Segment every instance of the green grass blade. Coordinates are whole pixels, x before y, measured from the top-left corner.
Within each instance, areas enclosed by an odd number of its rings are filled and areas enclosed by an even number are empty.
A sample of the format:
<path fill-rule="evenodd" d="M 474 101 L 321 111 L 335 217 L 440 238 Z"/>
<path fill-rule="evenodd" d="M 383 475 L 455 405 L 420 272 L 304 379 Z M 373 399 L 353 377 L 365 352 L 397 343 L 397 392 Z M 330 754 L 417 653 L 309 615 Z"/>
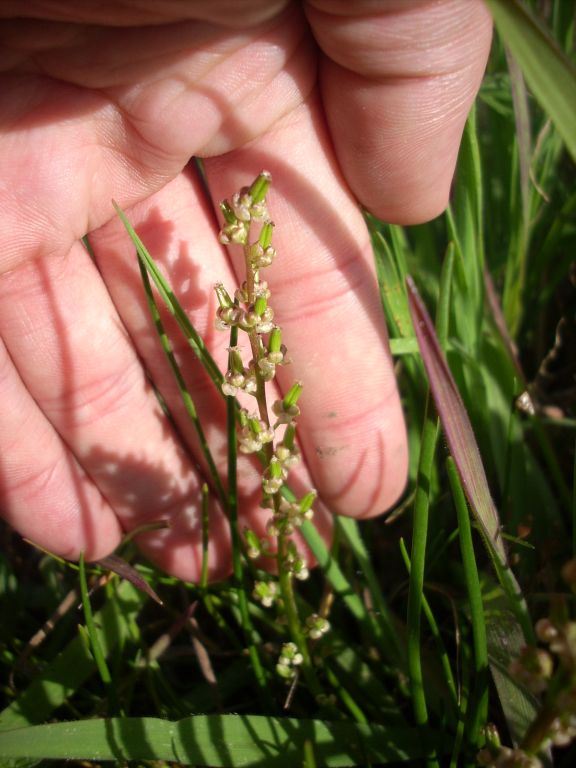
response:
<path fill-rule="evenodd" d="M 415 329 L 434 400 L 450 450 L 454 458 L 463 486 L 499 578 L 509 598 L 511 607 L 523 629 L 527 641 L 533 637 L 533 630 L 526 604 L 519 586 L 509 566 L 500 530 L 499 516 L 491 496 L 483 464 L 468 416 L 455 382 L 438 343 L 432 323 L 412 281 L 408 280 L 409 298 Z"/>
<path fill-rule="evenodd" d="M 433 742 L 430 732 L 404 728 L 390 728 L 377 724 L 358 724 L 344 721 L 332 722 L 245 715 L 200 715 L 173 722 L 158 718 L 115 718 L 43 725 L 2 732 L 2 754 L 4 758 L 37 757 L 52 759 L 110 760 L 117 763 L 124 760 L 166 760 L 195 766 L 269 768 L 291 768 L 302 763 L 307 743 L 313 743 L 316 765 L 343 768 L 374 763 L 383 764 L 417 760 L 424 754 L 418 742 Z"/>
<path fill-rule="evenodd" d="M 223 376 L 216 363 L 209 353 L 201 337 L 194 328 L 185 312 L 178 301 L 175 295 L 143 243 L 133 228 L 124 212 L 117 203 L 113 202 L 114 207 L 133 243 L 139 256 L 143 261 L 167 308 L 174 317 L 189 344 L 219 391 L 223 380 Z"/>
<path fill-rule="evenodd" d="M 480 583 L 474 550 L 468 510 L 464 494 L 453 459 L 449 457 L 447 463 L 448 476 L 457 513 L 461 552 L 469 606 L 473 637 L 474 663 L 474 685 L 468 708 L 468 720 L 467 739 L 472 754 L 479 749 L 480 734 L 488 719 L 488 655 L 484 611 Z"/>
<path fill-rule="evenodd" d="M 413 513 L 413 528 L 407 614 L 407 647 L 410 690 L 415 721 L 420 728 L 428 725 L 428 711 L 424 686 L 421 652 L 421 618 L 428 529 L 429 497 L 429 490 L 438 432 L 437 420 L 427 407 L 425 412 Z M 432 751 L 427 756 L 427 766 L 438 766 L 436 753 Z"/>
<path fill-rule="evenodd" d="M 497 30 L 511 51 L 521 67 L 529 87 L 555 125 L 573 159 L 576 161 L 576 69 L 541 23 L 538 22 L 525 5 L 517 0 L 487 0 L 487 4 L 494 18 Z"/>
<path fill-rule="evenodd" d="M 482 528 L 502 562 L 506 563 L 506 555 L 500 534 L 499 517 L 489 492 L 487 480 L 469 419 L 454 380 L 443 356 L 430 319 L 413 283 L 409 281 L 409 297 L 416 332 L 437 410 L 449 445 L 458 467 L 465 489 Z"/>
<path fill-rule="evenodd" d="M 521 630 L 511 613 L 503 611 L 491 617 L 486 626 L 490 670 L 506 720 L 514 743 L 520 743 L 538 714 L 539 708 L 538 699 L 510 674 L 510 663 L 517 658 L 526 643 Z"/>
<path fill-rule="evenodd" d="M 436 331 L 440 346 L 444 349 L 446 349 L 449 332 L 450 308 L 451 290 L 453 278 L 455 259 L 455 247 L 454 243 L 450 243 L 447 249 L 442 266 L 440 281 L 439 297 L 436 315 Z"/>
<path fill-rule="evenodd" d="M 424 592 L 422 592 L 422 609 L 430 630 L 432 636 L 437 646 L 439 657 L 446 684 L 450 697 L 450 703 L 455 713 L 458 709 L 458 695 L 454 676 L 449 656 L 441 635 L 439 627 L 433 612 Z M 411 561 L 403 539 L 400 539 L 400 550 L 408 575 L 411 571 Z"/>
<path fill-rule="evenodd" d="M 392 356 L 416 355 L 419 351 L 417 341 L 415 337 L 408 337 L 406 338 L 394 338 L 390 339 L 390 349 Z"/>
<path fill-rule="evenodd" d="M 447 213 L 447 224 L 450 237 L 455 246 L 455 279 L 452 293 L 453 315 L 456 335 L 470 353 L 476 355 L 481 337 L 481 330 L 484 305 L 484 248 L 482 218 L 482 173 L 474 108 L 467 119 L 459 154 L 453 201 Z"/>
<path fill-rule="evenodd" d="M 392 336 L 403 338 L 413 338 L 414 334 L 408 307 L 405 285 L 405 277 L 392 250 L 380 232 L 375 231 L 372 236 L 373 245 L 377 275 L 384 310 Z"/>
<path fill-rule="evenodd" d="M 532 157 L 529 107 L 528 96 L 521 70 L 512 54 L 507 50 L 507 58 L 511 84 L 516 130 L 513 152 L 510 189 L 509 238 L 508 254 L 506 265 L 502 303 L 508 331 L 514 337 L 518 335 L 524 309 L 523 300 L 525 288 L 530 230 L 530 207 L 532 187 L 530 176 L 530 166 Z"/>
<path fill-rule="evenodd" d="M 112 681 L 109 669 L 106 663 L 95 624 L 91 606 L 87 582 L 84 555 L 81 551 L 79 562 L 79 575 L 81 599 L 86 625 L 92 653 L 99 674 L 105 686 L 109 687 Z"/>
<path fill-rule="evenodd" d="M 208 585 L 209 559 L 209 490 L 208 485 L 204 483 L 201 490 L 201 504 L 202 514 L 201 518 L 202 530 L 202 554 L 201 573 L 199 583 L 199 587 L 202 592 L 207 597 L 205 593 Z"/>

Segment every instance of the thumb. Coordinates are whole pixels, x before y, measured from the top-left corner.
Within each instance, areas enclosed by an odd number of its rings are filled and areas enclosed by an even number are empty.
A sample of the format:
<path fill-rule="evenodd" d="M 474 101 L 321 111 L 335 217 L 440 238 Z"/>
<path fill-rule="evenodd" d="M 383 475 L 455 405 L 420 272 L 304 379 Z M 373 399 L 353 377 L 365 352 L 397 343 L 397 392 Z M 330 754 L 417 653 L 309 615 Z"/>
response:
<path fill-rule="evenodd" d="M 482 0 L 377 0 L 357 0 L 353 4 L 342 0 L 307 0 L 306 12 L 315 37 L 325 55 L 321 61 L 320 82 L 326 117 L 341 168 L 351 188 L 361 203 L 379 217 L 389 222 L 408 224 L 421 222 L 437 216 L 446 207 L 464 125 L 482 78 L 491 43 L 491 19 Z"/>

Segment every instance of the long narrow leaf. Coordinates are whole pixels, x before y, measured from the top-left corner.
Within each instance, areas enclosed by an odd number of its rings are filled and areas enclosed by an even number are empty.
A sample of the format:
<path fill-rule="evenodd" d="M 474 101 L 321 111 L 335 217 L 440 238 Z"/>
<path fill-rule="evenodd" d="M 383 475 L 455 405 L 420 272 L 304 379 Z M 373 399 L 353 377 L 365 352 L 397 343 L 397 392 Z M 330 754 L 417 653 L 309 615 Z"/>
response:
<path fill-rule="evenodd" d="M 509 567 L 500 529 L 499 517 L 490 493 L 488 483 L 476 441 L 469 418 L 453 377 L 440 348 L 432 323 L 412 279 L 407 278 L 411 314 L 422 357 L 428 376 L 433 397 L 447 442 L 457 467 L 463 487 L 492 559 L 495 569 L 511 603 L 511 607 L 522 627 L 526 640 L 533 638 L 533 631 L 524 598 L 513 574 Z"/>
<path fill-rule="evenodd" d="M 201 337 L 196 331 L 172 290 L 143 243 L 132 226 L 123 210 L 113 201 L 114 207 L 137 251 L 138 255 L 143 261 L 167 308 L 174 317 L 188 342 L 219 391 L 221 391 L 223 376 L 216 363 L 209 353 Z"/>
<path fill-rule="evenodd" d="M 507 563 L 506 554 L 500 532 L 500 524 L 498 514 L 489 491 L 487 479 L 469 418 L 457 387 L 440 348 L 430 319 L 413 281 L 410 277 L 407 281 L 409 290 L 409 302 L 420 350 L 428 376 L 431 389 L 449 447 L 456 463 L 464 488 L 477 517 L 478 522 L 487 538 L 497 552 L 502 563 Z"/>
<path fill-rule="evenodd" d="M 422 607 L 430 502 L 430 482 L 438 434 L 438 419 L 431 412 L 429 395 L 427 395 L 423 426 L 413 513 L 413 529 L 408 597 L 407 620 L 407 649 L 409 677 L 413 711 L 416 723 L 422 727 L 428 725 L 428 711 L 422 665 L 421 613 Z M 427 756 L 427 767 L 432 768 L 439 765 L 436 752 L 432 750 Z"/>
<path fill-rule="evenodd" d="M 102 649 L 97 631 L 91 606 L 87 582 L 84 555 L 81 551 L 79 562 L 79 576 L 82 605 L 86 623 L 86 627 L 90 641 L 91 649 L 97 668 L 103 683 L 107 686 L 111 685 L 112 679 Z"/>
<path fill-rule="evenodd" d="M 515 0 L 487 0 L 487 4 L 494 18 L 498 31 L 520 65 L 530 88 L 556 126 L 574 160 L 576 160 L 576 70 L 544 27 L 530 13 L 525 4 Z"/>
<path fill-rule="evenodd" d="M 468 510 L 464 494 L 453 460 L 450 456 L 447 463 L 448 476 L 457 513 L 460 544 L 473 636 L 475 682 L 469 707 L 468 714 L 470 725 L 468 731 L 468 740 L 472 750 L 477 751 L 479 746 L 480 730 L 486 725 L 488 714 L 488 657 L 485 620 L 480 581 L 475 556 Z"/>
<path fill-rule="evenodd" d="M 339 767 L 417 760 L 422 757 L 419 740 L 431 742 L 431 732 L 341 721 L 333 722 L 233 715 L 192 716 L 176 722 L 155 718 L 117 718 L 50 724 L 2 732 L 2 758 L 33 757 L 53 759 L 126 760 L 166 760 L 199 766 L 249 766 L 253 768 L 289 768 L 302 763 L 306 742 L 314 743 L 316 765 Z"/>

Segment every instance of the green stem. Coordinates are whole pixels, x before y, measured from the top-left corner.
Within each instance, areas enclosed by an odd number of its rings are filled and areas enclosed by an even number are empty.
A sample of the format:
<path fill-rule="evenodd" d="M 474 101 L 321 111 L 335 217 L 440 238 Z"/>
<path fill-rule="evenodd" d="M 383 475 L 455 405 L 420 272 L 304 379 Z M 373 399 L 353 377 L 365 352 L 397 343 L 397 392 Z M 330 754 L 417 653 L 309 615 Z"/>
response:
<path fill-rule="evenodd" d="M 411 557 L 412 564 L 409 582 L 407 621 L 407 639 L 408 665 L 412 703 L 415 720 L 418 726 L 428 726 L 428 715 L 423 678 L 421 654 L 421 618 L 428 524 L 430 482 L 438 431 L 437 419 L 430 413 L 429 395 L 426 406 L 419 461 L 417 484 L 414 503 L 413 524 L 413 535 Z M 429 748 L 427 758 L 427 765 L 431 768 L 439 768 L 435 748 Z"/>
<path fill-rule="evenodd" d="M 475 681 L 468 712 L 469 723 L 468 736 L 471 751 L 478 751 L 481 728 L 486 724 L 488 717 L 488 656 L 486 630 L 482 595 L 479 576 L 475 558 L 469 515 L 465 497 L 454 461 L 450 456 L 447 461 L 448 476 L 457 513 L 461 551 L 471 619 L 473 639 Z"/>
<path fill-rule="evenodd" d="M 97 630 L 91 606 L 86 574 L 84 554 L 81 551 L 79 561 L 79 574 L 81 598 L 90 648 L 99 674 L 107 692 L 108 700 L 108 714 L 112 716 L 118 713 L 118 702 L 115 688 L 99 638 L 99 634 Z"/>
<path fill-rule="evenodd" d="M 422 610 L 429 626 L 432 635 L 436 643 L 446 683 L 450 696 L 450 704 L 455 712 L 458 708 L 458 695 L 455 681 L 450 662 L 450 659 L 441 635 L 439 627 L 425 594 L 423 592 L 422 597 Z M 411 572 L 411 565 L 410 558 L 403 539 L 401 537 L 400 542 L 401 554 L 405 564 L 409 576 Z"/>
<path fill-rule="evenodd" d="M 242 545 L 238 522 L 237 463 L 236 412 L 235 398 L 231 396 L 226 396 L 226 402 L 228 445 L 228 491 L 226 507 L 228 511 L 231 536 L 233 576 L 237 588 L 238 602 L 242 624 L 246 637 L 251 664 L 254 672 L 259 690 L 265 701 L 270 705 L 270 695 L 265 672 L 259 656 L 255 635 L 249 612 L 248 598 L 246 592 L 243 575 Z M 237 342 L 237 328 L 232 327 L 230 337 L 230 347 L 235 346 Z"/>
<path fill-rule="evenodd" d="M 303 631 L 298 612 L 293 587 L 293 576 L 286 568 L 284 562 L 286 555 L 287 535 L 280 532 L 277 543 L 277 559 L 279 583 L 290 637 L 302 655 L 303 660 L 300 668 L 309 689 L 313 696 L 317 697 L 323 692 L 314 670 L 306 637 Z"/>

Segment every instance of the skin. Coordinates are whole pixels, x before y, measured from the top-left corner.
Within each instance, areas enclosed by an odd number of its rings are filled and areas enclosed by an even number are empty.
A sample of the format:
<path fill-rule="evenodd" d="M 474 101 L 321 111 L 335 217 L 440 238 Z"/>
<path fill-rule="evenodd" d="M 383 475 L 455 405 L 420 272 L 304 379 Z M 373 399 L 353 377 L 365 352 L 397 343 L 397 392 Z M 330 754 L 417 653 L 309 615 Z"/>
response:
<path fill-rule="evenodd" d="M 360 204 L 387 221 L 408 224 L 431 219 L 445 208 L 464 122 L 483 75 L 491 37 L 490 20 L 481 0 L 317 0 L 306 2 L 231 0 L 88 2 L 7 2 L 0 5 L 0 211 L 0 400 L 0 505 L 4 519 L 24 536 L 63 557 L 97 559 L 113 551 L 125 532 L 146 521 L 169 520 L 170 528 L 140 537 L 141 549 L 161 567 L 185 579 L 196 579 L 200 568 L 198 509 L 204 467 L 147 314 L 132 246 L 114 214 L 111 198 L 120 204 L 163 269 L 214 357 L 225 368 L 227 335 L 214 330 L 215 281 L 233 291 L 242 273 L 239 255 L 218 245 L 215 213 L 189 163 L 193 155 L 203 158 L 213 201 L 225 198 L 265 168 L 274 176 L 268 204 L 276 223 L 277 259 L 265 276 L 293 363 L 279 371 L 279 392 L 298 378 L 305 382 L 299 432 L 304 460 L 292 483 L 302 493 L 312 485 L 319 490 L 318 523 L 329 536 L 330 511 L 366 518 L 386 511 L 403 492 L 407 468 L 406 436 Z M 175 331 L 175 346 L 218 463 L 225 467 L 222 402 Z M 262 532 L 268 513 L 258 508 L 258 469 L 245 457 L 241 463 L 241 522 Z M 216 503 L 211 501 L 210 577 L 221 578 L 231 567 L 227 524 Z M 152 385 L 160 390 L 174 414 L 174 426 L 161 413 Z M 95 260 L 90 259 L 79 240 L 88 232 Z"/>

